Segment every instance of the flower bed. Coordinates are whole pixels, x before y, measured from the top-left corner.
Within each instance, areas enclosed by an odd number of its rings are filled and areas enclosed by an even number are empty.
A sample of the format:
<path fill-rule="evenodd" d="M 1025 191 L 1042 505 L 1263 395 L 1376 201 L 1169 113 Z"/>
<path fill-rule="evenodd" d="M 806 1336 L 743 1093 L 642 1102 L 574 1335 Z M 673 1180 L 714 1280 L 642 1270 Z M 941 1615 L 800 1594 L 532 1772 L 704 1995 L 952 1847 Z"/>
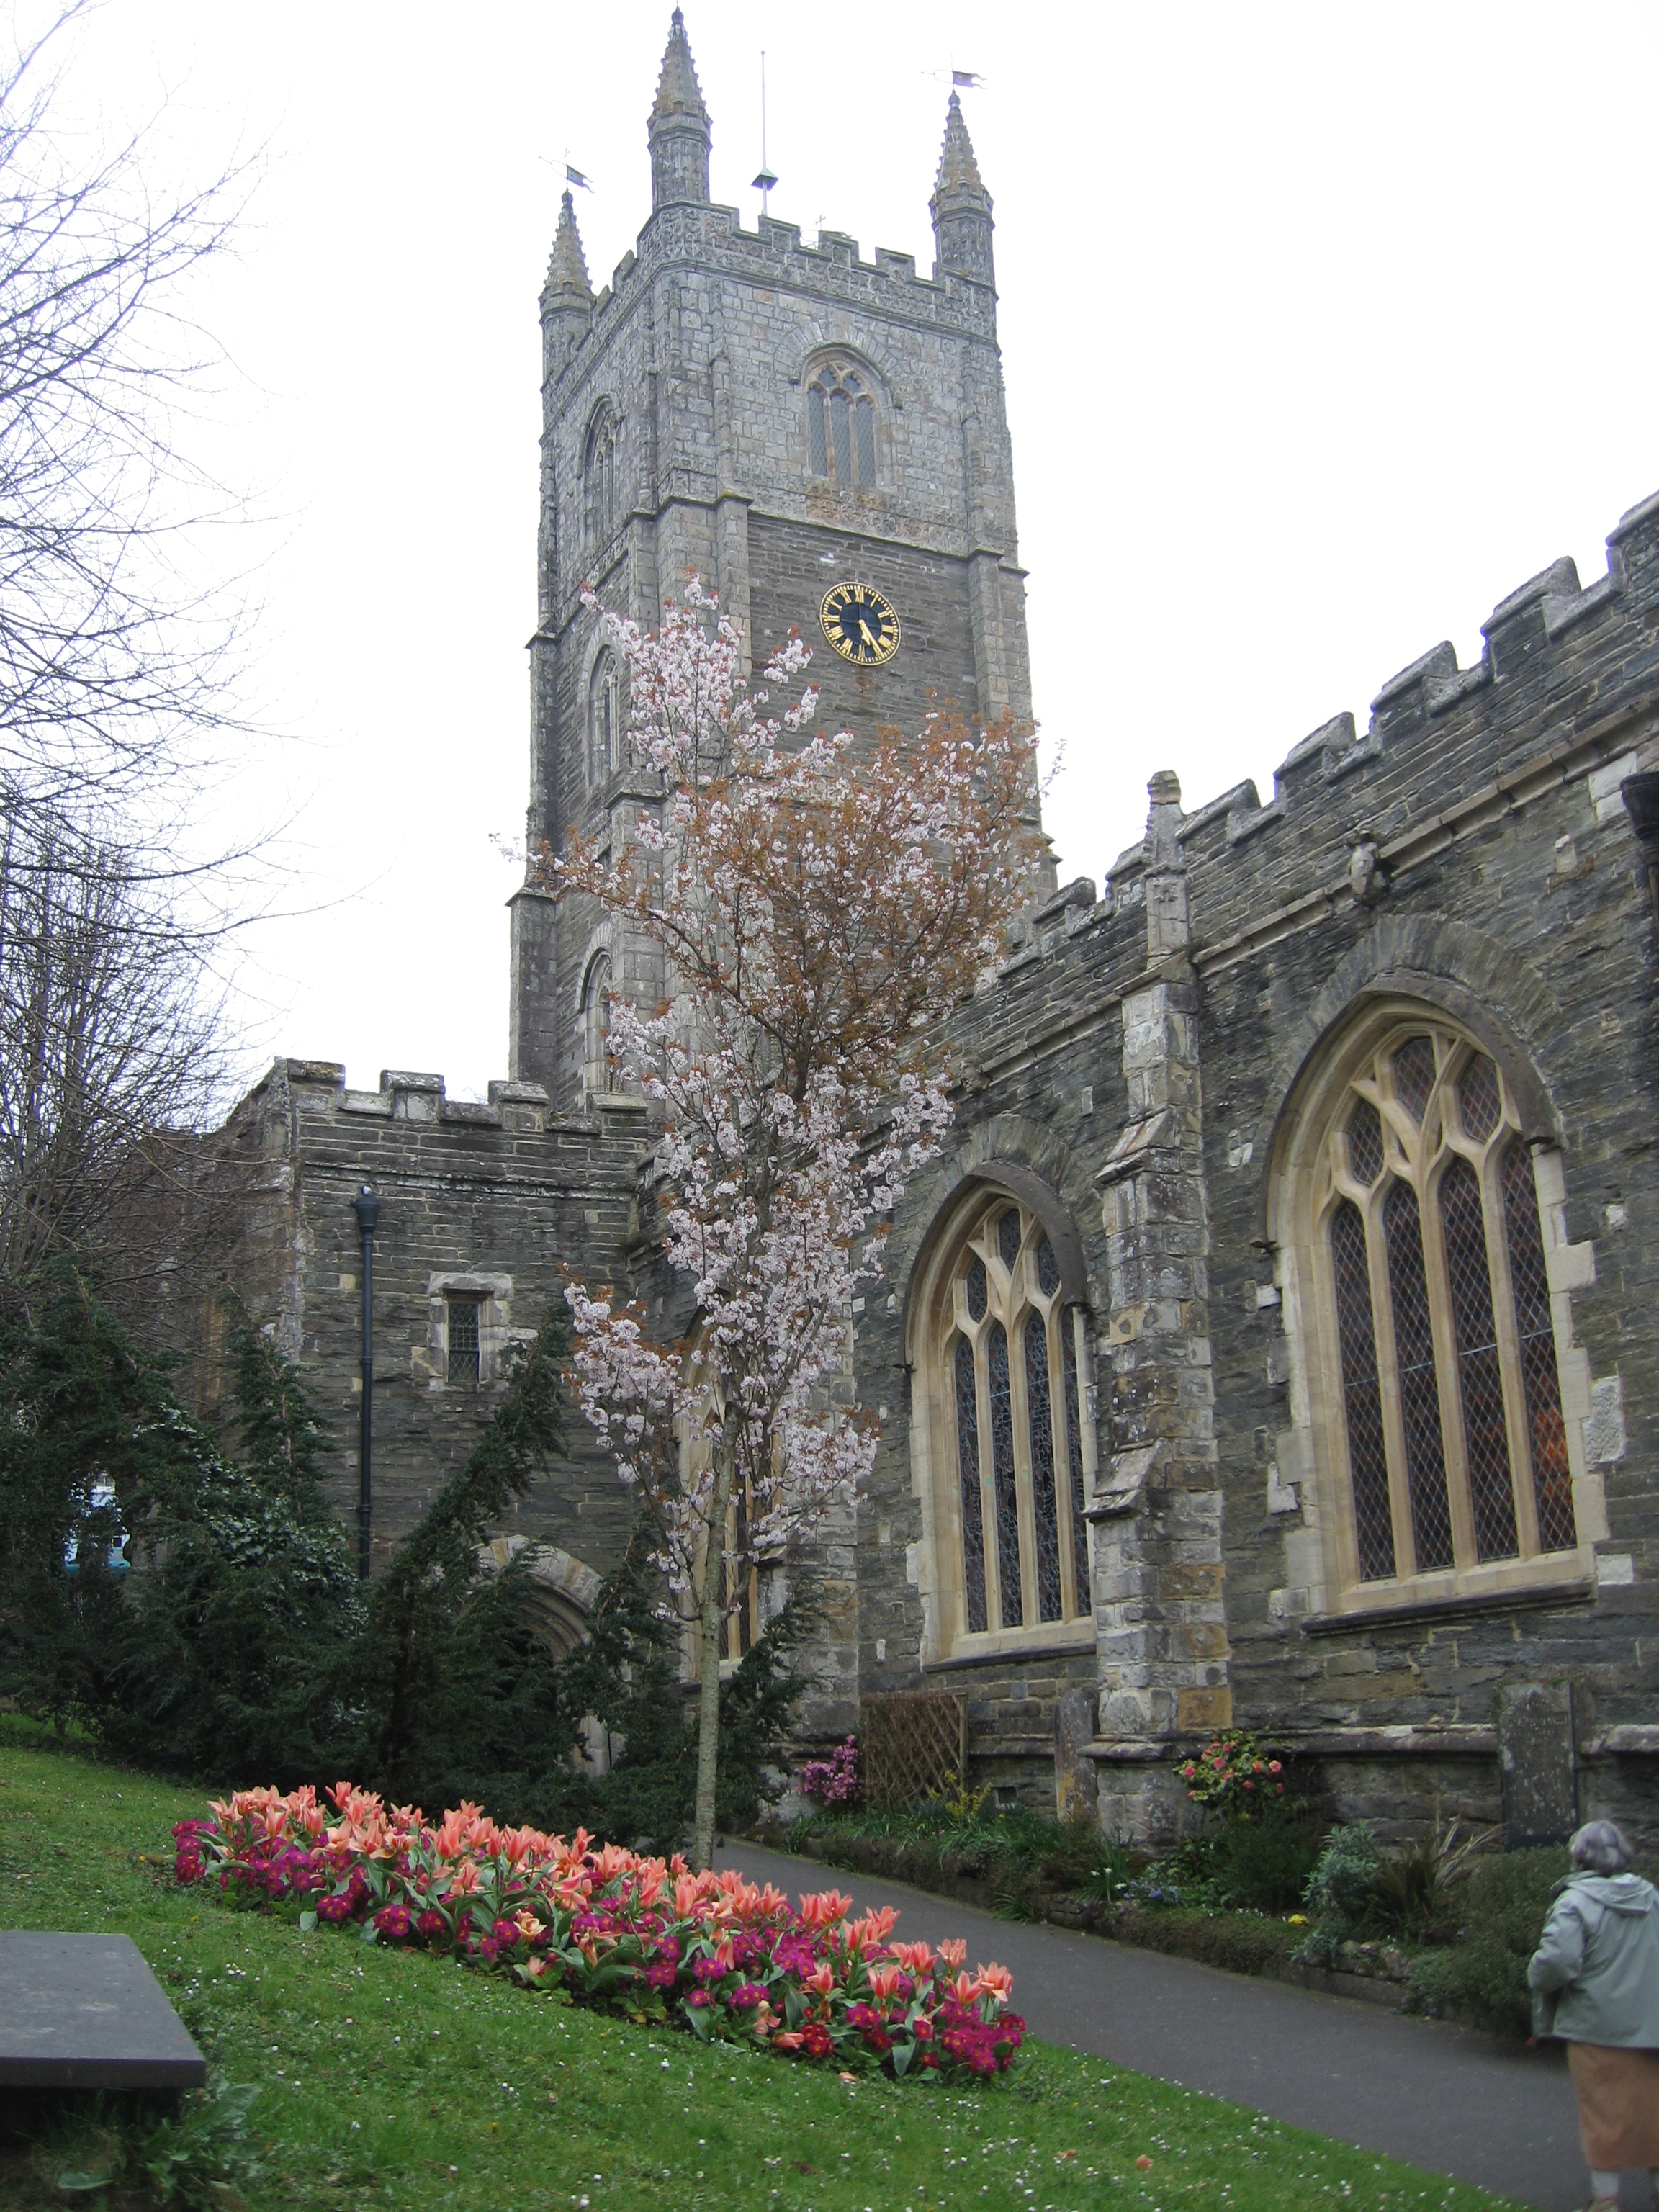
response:
<path fill-rule="evenodd" d="M 178 1824 L 176 1874 L 181 1882 L 214 1881 L 233 1902 L 291 1910 L 303 1927 L 356 1927 L 364 1942 L 430 1948 L 536 1990 L 647 2023 L 679 2025 L 701 2037 L 744 2042 L 851 2070 L 988 2075 L 1006 2069 L 1023 2039 L 1024 2021 L 1007 2008 L 1012 1977 L 994 1963 L 965 1972 L 966 1945 L 894 1942 L 891 1907 L 849 1919 L 851 1900 L 836 1891 L 802 1897 L 796 1911 L 772 1884 L 761 1889 L 735 1872 L 693 1874 L 681 1859 L 647 1858 L 577 1832 L 568 1842 L 528 1828 L 502 1830 L 468 1802 L 433 1826 L 416 1807 L 387 1811 L 380 1798 L 341 1783 L 328 1793 L 339 1817 L 333 1825 L 314 1790 L 248 1790 L 212 1804 L 213 1820 Z"/>

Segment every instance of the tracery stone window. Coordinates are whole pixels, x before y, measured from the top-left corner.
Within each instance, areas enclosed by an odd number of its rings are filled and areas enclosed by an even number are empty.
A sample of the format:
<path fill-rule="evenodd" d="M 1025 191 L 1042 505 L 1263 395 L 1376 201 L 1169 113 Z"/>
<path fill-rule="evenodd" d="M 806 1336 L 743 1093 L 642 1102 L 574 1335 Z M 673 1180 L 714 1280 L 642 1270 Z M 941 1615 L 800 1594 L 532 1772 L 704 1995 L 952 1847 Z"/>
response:
<path fill-rule="evenodd" d="M 862 488 L 872 488 L 876 482 L 875 412 L 869 375 L 848 362 L 831 362 L 818 368 L 807 387 L 807 425 L 809 462 L 811 475 Z"/>
<path fill-rule="evenodd" d="M 968 1635 L 1048 1628 L 1089 1616 L 1091 1608 L 1079 1380 L 1086 1363 L 1083 1310 L 1064 1298 L 1059 1259 L 1043 1223 L 1019 1204 L 1000 1195 L 980 1214 L 954 1261 L 941 1310 L 940 1379 L 949 1433 L 948 1493 L 958 1557 L 961 1632 Z"/>
<path fill-rule="evenodd" d="M 605 785 L 618 763 L 618 672 L 615 657 L 606 651 L 596 662 L 589 684 L 587 720 L 587 769 L 589 789 L 597 792 Z"/>
<path fill-rule="evenodd" d="M 601 410 L 590 428 L 583 459 L 583 495 L 584 541 L 590 547 L 600 545 L 612 535 L 617 520 L 617 471 L 619 435 L 616 419 L 607 406 Z"/>
<path fill-rule="evenodd" d="M 1315 1340 L 1334 1482 L 1340 1583 L 1351 1590 L 1445 1577 L 1454 1585 L 1578 1553 L 1580 1542 L 1536 1173 L 1514 1095 L 1499 1063 L 1475 1040 L 1449 1023 L 1420 1017 L 1389 1022 L 1327 1100 L 1311 1159 L 1310 1253 L 1321 1326 Z"/>

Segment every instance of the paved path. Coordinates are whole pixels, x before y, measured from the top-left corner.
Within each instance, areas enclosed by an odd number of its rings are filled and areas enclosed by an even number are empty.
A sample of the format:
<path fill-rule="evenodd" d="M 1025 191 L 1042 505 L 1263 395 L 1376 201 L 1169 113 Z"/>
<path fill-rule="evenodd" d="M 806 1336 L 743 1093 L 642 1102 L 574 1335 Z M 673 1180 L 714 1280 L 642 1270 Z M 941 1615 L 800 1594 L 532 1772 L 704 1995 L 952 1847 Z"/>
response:
<path fill-rule="evenodd" d="M 947 1898 L 738 1843 L 716 1858 L 794 1893 L 836 1886 L 851 1893 L 860 1906 L 890 1903 L 902 1911 L 900 1935 L 933 1942 L 956 1933 L 969 1939 L 970 1961 L 997 1960 L 1015 1973 L 1014 2002 L 1036 2036 L 1477 2185 L 1545 2212 L 1572 2212 L 1589 2200 L 1571 2089 L 1559 2045 L 1528 2051 L 1468 2030 L 1395 2014 L 1379 2007 L 1244 1976 L 1043 1925 L 1006 1922 Z M 1626 2182 L 1626 2212 L 1650 2203 L 1633 2175 Z"/>

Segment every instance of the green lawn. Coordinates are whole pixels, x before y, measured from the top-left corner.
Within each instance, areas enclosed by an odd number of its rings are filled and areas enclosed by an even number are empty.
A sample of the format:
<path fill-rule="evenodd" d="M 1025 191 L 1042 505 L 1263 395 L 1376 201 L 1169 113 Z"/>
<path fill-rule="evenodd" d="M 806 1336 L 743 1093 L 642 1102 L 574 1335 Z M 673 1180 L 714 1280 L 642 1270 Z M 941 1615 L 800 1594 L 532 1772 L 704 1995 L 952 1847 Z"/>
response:
<path fill-rule="evenodd" d="M 1006 2081 L 973 2091 L 863 2080 L 856 2087 L 790 2061 L 702 2048 L 689 2036 L 600 2020 L 423 1955 L 386 1952 L 325 1929 L 309 1935 L 171 1886 L 171 1822 L 201 1808 L 201 1794 L 54 1748 L 25 1724 L 0 1719 L 0 1927 L 119 1929 L 132 1936 L 224 2081 L 258 2087 L 248 2127 L 258 2164 L 239 2185 L 251 2212 L 270 2206 L 580 2208 L 894 2212 L 948 2206 L 1002 2212 L 1215 2206 L 1221 2212 L 1290 2212 L 1299 2207 L 1476 2208 L 1499 2202 L 1474 2190 L 1053 2047 L 1030 2045 Z M 92 2171 L 96 2143 L 63 2139 L 50 2156 L 14 2146 L 0 2153 L 0 2203 L 132 2206 L 149 2200 L 107 2191 L 67 2197 L 52 2185 L 65 2165 Z"/>

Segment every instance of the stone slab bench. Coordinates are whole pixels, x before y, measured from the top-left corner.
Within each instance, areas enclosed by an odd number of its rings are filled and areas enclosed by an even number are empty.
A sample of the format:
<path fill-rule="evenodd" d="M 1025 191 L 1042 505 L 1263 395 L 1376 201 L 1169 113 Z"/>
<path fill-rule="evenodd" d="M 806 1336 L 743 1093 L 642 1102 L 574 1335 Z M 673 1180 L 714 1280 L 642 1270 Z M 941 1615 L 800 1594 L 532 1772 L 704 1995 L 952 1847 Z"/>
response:
<path fill-rule="evenodd" d="M 180 2089 L 203 2085 L 206 2077 L 205 2061 L 134 1943 L 125 1936 L 0 1931 L 0 2087 L 46 2088 Z"/>

